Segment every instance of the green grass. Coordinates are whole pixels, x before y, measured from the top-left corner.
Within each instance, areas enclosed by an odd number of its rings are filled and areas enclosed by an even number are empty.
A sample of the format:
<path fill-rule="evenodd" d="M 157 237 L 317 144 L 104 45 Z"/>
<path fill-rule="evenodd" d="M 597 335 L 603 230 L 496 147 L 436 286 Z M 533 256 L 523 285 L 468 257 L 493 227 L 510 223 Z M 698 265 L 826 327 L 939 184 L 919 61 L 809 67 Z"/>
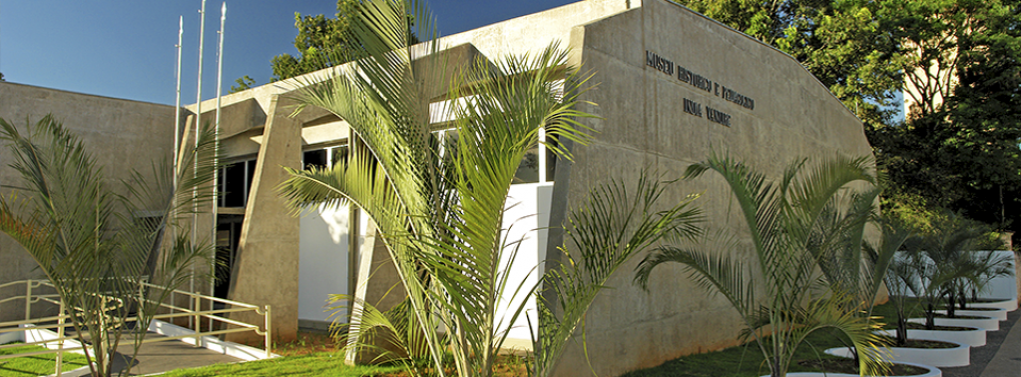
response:
<path fill-rule="evenodd" d="M 198 368 L 176 370 L 160 375 L 166 377 L 200 377 L 223 376 L 312 376 L 335 377 L 348 377 L 369 376 L 401 370 L 396 367 L 364 366 L 348 366 L 344 364 L 344 359 L 341 354 L 330 352 L 323 352 L 306 355 L 283 357 L 272 359 L 232 364 L 221 364 Z"/>
<path fill-rule="evenodd" d="M 234 364 L 221 364 L 199 368 L 175 370 L 162 375 L 166 377 L 258 376 L 314 376 L 343 377 L 368 376 L 401 371 L 396 367 L 360 366 L 346 366 L 339 354 L 332 352 L 321 352 L 306 355 L 282 357 L 274 359 Z M 761 353 L 754 343 L 743 345 L 709 353 L 685 356 L 665 363 L 656 367 L 630 372 L 624 377 L 701 377 L 705 376 L 734 377 L 743 377 L 767 375 L 769 371 L 765 366 Z M 797 358 L 802 360 L 815 359 L 835 359 L 836 357 L 825 355 L 823 350 L 844 345 L 830 332 L 816 332 L 799 348 Z M 876 307 L 873 315 L 888 317 L 879 321 L 887 323 L 894 322 L 895 309 L 891 302 Z M 919 306 L 908 303 L 908 308 L 914 307 L 912 317 L 921 317 L 921 310 Z M 817 370 L 797 365 L 792 365 L 790 372 Z"/>
<path fill-rule="evenodd" d="M 769 375 L 769 370 L 759 349 L 754 342 L 709 353 L 684 356 L 667 362 L 659 366 L 627 373 L 621 377 L 743 377 Z M 823 354 L 824 349 L 843 346 L 831 333 L 823 331 L 812 334 L 806 342 L 797 351 L 796 359 L 835 359 L 836 357 Z M 790 372 L 810 371 L 817 370 L 796 365 L 791 365 Z"/>
<path fill-rule="evenodd" d="M 878 316 L 883 317 L 882 322 L 895 325 L 897 316 L 896 312 L 896 308 L 893 304 L 893 299 L 884 304 L 876 306 L 873 311 L 873 316 Z M 905 311 L 907 315 L 907 318 L 919 318 L 924 317 L 924 309 L 921 300 L 916 298 L 905 298 L 904 301 Z M 937 309 L 944 309 L 944 304 L 941 302 L 937 307 Z"/>
<path fill-rule="evenodd" d="M 47 375 L 55 373 L 55 363 L 56 353 L 49 354 L 21 357 L 10 359 L 0 359 L 0 376 L 9 377 L 36 377 L 42 375 Z M 71 353 L 65 353 L 63 357 L 63 371 L 69 371 L 86 365 L 84 356 L 79 354 Z M 10 355 L 14 354 L 41 351 L 45 350 L 44 347 L 29 345 L 17 347 L 0 349 L 0 355 Z"/>
<path fill-rule="evenodd" d="M 621 377 L 740 377 L 761 376 L 770 374 L 762 355 L 755 342 L 708 353 L 684 356 L 667 362 L 659 366 L 630 372 Z M 796 360 L 831 359 L 837 358 L 823 353 L 826 349 L 845 345 L 832 332 L 822 331 L 811 335 L 808 340 L 800 346 L 797 352 Z M 873 315 L 885 317 L 878 321 L 895 326 L 896 310 L 891 302 L 874 307 Z M 922 317 L 922 308 L 909 300 L 906 306 L 910 312 L 909 317 Z M 817 371 L 817 369 L 803 367 L 796 364 L 791 366 L 790 372 Z"/>

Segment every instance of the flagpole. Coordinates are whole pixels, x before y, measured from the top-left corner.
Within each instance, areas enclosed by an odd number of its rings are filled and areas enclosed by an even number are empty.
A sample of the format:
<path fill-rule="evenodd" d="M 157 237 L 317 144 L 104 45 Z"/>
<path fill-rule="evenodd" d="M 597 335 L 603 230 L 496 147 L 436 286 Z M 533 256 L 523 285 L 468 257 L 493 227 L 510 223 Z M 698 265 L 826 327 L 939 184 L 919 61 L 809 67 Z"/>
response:
<path fill-rule="evenodd" d="M 181 92 L 181 55 L 183 40 L 183 16 L 179 16 L 179 25 L 178 42 L 176 46 L 177 53 L 176 76 L 176 91 L 175 110 L 174 133 L 173 167 L 174 171 L 173 180 L 173 186 L 176 192 L 178 185 L 179 162 L 180 144 L 180 126 Z M 176 214 L 177 199 L 175 194 L 174 201 L 174 213 Z"/>
<path fill-rule="evenodd" d="M 195 134 L 195 146 L 198 147 L 199 136 L 201 132 L 201 123 L 202 81 L 203 63 L 204 41 L 204 32 L 206 0 L 202 0 L 200 14 L 200 36 L 199 43 L 197 96 L 196 111 Z M 197 246 L 196 237 L 198 230 L 198 219 L 196 203 L 198 192 L 193 190 L 193 205 L 191 243 L 193 247 Z M 195 293 L 194 274 L 194 265 L 192 276 L 190 286 L 190 291 Z M 195 165 L 192 173 L 197 175 L 198 159 L 195 159 Z M 199 324 L 195 323 L 195 330 L 198 331 Z M 194 310 L 199 310 L 199 308 L 191 308 Z"/>
<path fill-rule="evenodd" d="M 215 120 L 214 155 L 219 159 L 221 108 L 223 48 L 224 34 L 224 28 L 226 13 L 226 4 L 224 1 L 221 8 L 221 15 L 219 37 L 217 79 L 216 105 Z M 212 212 L 212 239 L 214 250 L 218 247 L 217 231 L 218 227 L 218 196 L 214 196 Z M 210 296 L 214 296 L 215 276 L 215 259 L 214 257 L 212 268 L 213 273 L 210 279 Z M 219 183 L 219 169 L 214 170 L 214 182 Z M 209 328 L 212 329 L 213 319 L 209 317 Z"/>

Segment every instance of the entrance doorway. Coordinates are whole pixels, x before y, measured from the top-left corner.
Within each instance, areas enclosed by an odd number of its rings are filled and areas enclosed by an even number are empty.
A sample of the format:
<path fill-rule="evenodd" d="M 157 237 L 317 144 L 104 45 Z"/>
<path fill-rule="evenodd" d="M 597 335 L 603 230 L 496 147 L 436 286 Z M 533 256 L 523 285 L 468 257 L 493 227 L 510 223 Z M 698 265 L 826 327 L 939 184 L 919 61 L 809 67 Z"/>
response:
<path fill-rule="evenodd" d="M 229 292 L 231 277 L 236 257 L 241 234 L 241 228 L 245 215 L 227 214 L 217 215 L 216 266 L 214 292 L 214 296 L 220 298 L 226 298 Z"/>

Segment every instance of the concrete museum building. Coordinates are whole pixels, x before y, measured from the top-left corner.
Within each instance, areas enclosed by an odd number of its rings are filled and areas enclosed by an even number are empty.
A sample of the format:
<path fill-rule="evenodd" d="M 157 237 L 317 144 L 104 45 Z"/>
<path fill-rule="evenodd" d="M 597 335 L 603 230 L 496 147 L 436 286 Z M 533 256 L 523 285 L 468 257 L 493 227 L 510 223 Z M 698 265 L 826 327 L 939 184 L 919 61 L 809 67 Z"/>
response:
<path fill-rule="evenodd" d="M 571 50 L 571 61 L 594 73 L 595 88 L 584 93 L 585 110 L 600 117 L 582 121 L 597 132 L 591 145 L 574 147 L 574 162 L 557 161 L 540 146 L 519 169 L 520 184 L 512 186 L 506 223 L 526 239 L 518 263 L 523 279 L 553 249 L 568 209 L 579 207 L 591 188 L 610 179 L 635 180 L 643 168 L 677 178 L 689 164 L 705 160 L 712 151 L 726 153 L 772 176 L 779 176 L 788 162 L 797 157 L 821 158 L 839 153 L 851 156 L 872 156 L 860 121 L 794 58 L 718 22 L 666 0 L 586 0 L 443 38 L 441 44 L 453 63 L 540 51 L 556 40 Z M 291 118 L 293 102 L 288 95 L 300 85 L 290 79 L 221 97 L 221 140 L 228 161 L 220 187 L 225 193 L 216 210 L 216 237 L 222 256 L 231 266 L 211 289 L 218 296 L 273 307 L 273 329 L 281 339 L 294 337 L 299 326 L 319 327 L 328 319 L 322 308 L 329 293 L 353 293 L 376 303 L 391 286 L 385 265 L 388 258 L 364 214 L 348 208 L 315 208 L 293 217 L 276 191 L 286 174 L 282 168 L 333 164 L 346 158 L 349 131 L 344 121 L 327 112 L 310 108 Z M 634 259 L 600 294 L 585 320 L 591 364 L 599 375 L 610 376 L 658 364 L 681 355 L 733 345 L 742 326 L 737 314 L 722 297 L 711 297 L 689 280 L 678 266 L 664 267 L 653 275 L 648 294 L 631 283 Z M 36 119 L 51 111 L 94 149 L 127 146 L 130 158 L 98 155 L 109 173 L 148 165 L 148 156 L 168 155 L 173 148 L 174 107 L 97 97 L 0 82 L 0 117 L 11 120 Z M 713 227 L 731 227 L 740 236 L 742 221 L 722 180 L 709 176 L 679 185 L 662 199 L 677 202 L 691 193 L 704 193 L 698 201 Z M 33 260 L 6 236 L 0 237 L 0 282 L 33 278 Z M 567 351 L 557 376 L 590 375 L 579 346 Z M 215 99 L 201 103 L 201 122 L 214 120 Z M 186 107 L 184 123 L 193 128 L 198 104 Z M 16 176 L 6 165 L 0 168 L 0 183 L 7 184 Z M 513 328 L 510 338 L 528 339 L 527 329 Z M 18 306 L 0 308 L 3 319 L 17 314 Z"/>

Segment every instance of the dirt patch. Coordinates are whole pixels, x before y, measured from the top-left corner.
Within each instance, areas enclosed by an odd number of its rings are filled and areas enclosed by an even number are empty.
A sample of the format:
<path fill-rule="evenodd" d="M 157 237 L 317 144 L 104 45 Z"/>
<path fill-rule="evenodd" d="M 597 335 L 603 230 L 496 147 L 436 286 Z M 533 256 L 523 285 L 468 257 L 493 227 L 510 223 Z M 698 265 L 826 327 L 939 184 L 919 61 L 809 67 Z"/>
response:
<path fill-rule="evenodd" d="M 858 366 L 853 359 L 825 359 L 823 360 L 804 360 L 799 362 L 801 366 L 818 368 L 828 373 L 858 374 Z M 927 373 L 927 369 L 901 364 L 892 364 L 889 376 L 908 376 L 921 375 Z"/>
<path fill-rule="evenodd" d="M 990 319 L 986 317 L 976 316 L 960 315 L 958 314 L 953 317 L 949 317 L 948 315 L 944 314 L 938 314 L 938 313 L 934 316 L 937 318 L 943 318 L 964 319 Z"/>
<path fill-rule="evenodd" d="M 957 310 L 978 311 L 998 311 L 1002 309 L 998 308 L 980 307 L 979 307 L 968 307 L 964 309 L 957 308 Z"/>
<path fill-rule="evenodd" d="M 931 330 L 946 331 L 973 331 L 978 330 L 975 328 L 966 327 L 948 326 L 941 326 L 937 325 Z M 909 329 L 918 330 L 928 330 L 923 323 L 919 323 L 909 322 L 906 327 Z"/>
<path fill-rule="evenodd" d="M 895 347 L 911 348 L 930 349 L 943 349 L 956 348 L 961 346 L 957 344 L 939 341 L 914 339 L 907 339 L 904 345 L 897 345 L 895 337 L 888 337 L 884 336 L 889 342 L 890 346 Z"/>
<path fill-rule="evenodd" d="M 328 334 L 311 332 L 299 332 L 297 340 L 288 343 L 278 344 L 274 346 L 273 352 L 282 356 L 298 356 L 322 352 L 339 352 L 341 347 Z"/>

